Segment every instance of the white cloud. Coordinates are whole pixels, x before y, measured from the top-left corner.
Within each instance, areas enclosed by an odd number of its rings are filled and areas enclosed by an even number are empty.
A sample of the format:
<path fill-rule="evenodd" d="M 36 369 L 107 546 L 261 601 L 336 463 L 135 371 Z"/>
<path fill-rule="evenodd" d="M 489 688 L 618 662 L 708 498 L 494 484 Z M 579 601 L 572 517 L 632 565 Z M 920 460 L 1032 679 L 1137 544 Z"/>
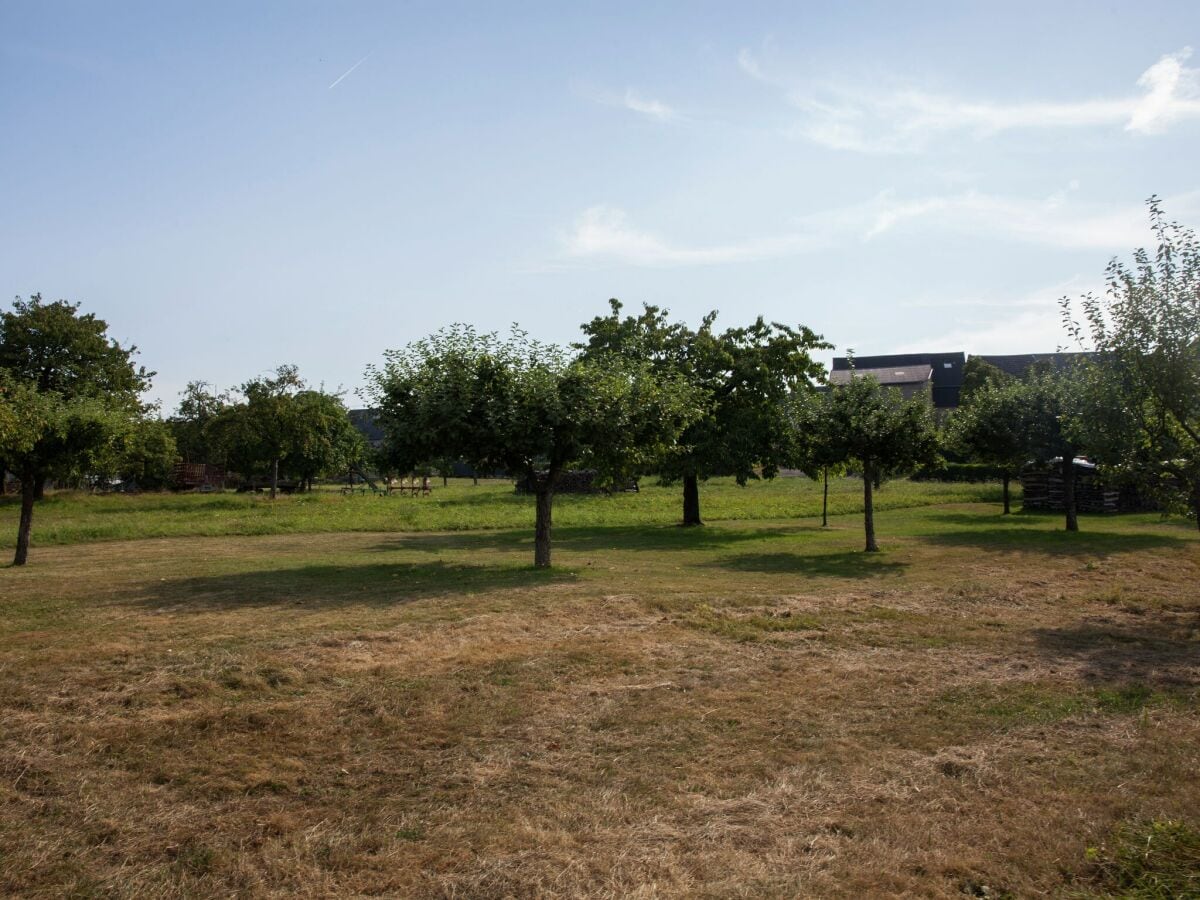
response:
<path fill-rule="evenodd" d="M 612 91 L 583 86 L 579 86 L 574 89 L 581 95 L 592 101 L 605 106 L 626 110 L 661 123 L 686 120 L 686 118 L 679 110 L 658 99 L 648 98 L 632 88 L 627 88 L 623 94 Z"/>
<path fill-rule="evenodd" d="M 1111 126 L 1142 134 L 1160 133 L 1175 122 L 1200 116 L 1200 70 L 1184 65 L 1192 50 L 1186 48 L 1159 60 L 1142 74 L 1136 83 L 1142 92 L 1116 98 L 1092 98 L 1069 102 L 1038 101 L 1014 103 L 972 100 L 905 87 L 889 90 L 863 89 L 837 84 L 791 86 L 786 91 L 788 101 L 803 113 L 803 117 L 788 133 L 793 136 L 835 149 L 874 153 L 897 153 L 918 151 L 935 138 L 960 131 L 981 137 L 1008 130 Z M 749 76 L 768 84 L 783 86 L 749 51 L 740 51 L 738 64 Z"/>
<path fill-rule="evenodd" d="M 562 240 L 562 263 L 651 267 L 734 264 L 794 256 L 817 251 L 885 240 L 895 233 L 917 231 L 922 234 L 946 233 L 986 240 L 1006 240 L 1065 249 L 1086 249 L 1120 253 L 1151 242 L 1146 209 L 1141 203 L 1122 206 L 1072 203 L 1069 196 L 1079 187 L 1075 181 L 1044 200 L 1026 200 L 971 191 L 955 194 L 901 200 L 887 191 L 867 201 L 796 217 L 793 229 L 774 234 L 694 247 L 637 227 L 622 209 L 602 204 L 585 210 Z M 1165 199 L 1164 206 L 1183 219 L 1200 213 L 1200 191 Z"/>
<path fill-rule="evenodd" d="M 898 202 L 885 195 L 864 236 L 870 240 L 915 220 L 922 220 L 925 226 L 981 237 L 995 237 L 1071 249 L 1128 250 L 1145 243 L 1150 236 L 1145 208 L 1140 203 L 1119 207 L 1071 204 L 1067 202 L 1067 191 L 1057 192 L 1044 201 L 1031 201 L 968 191 L 963 193 Z M 1195 206 L 1195 195 L 1185 195 L 1167 203 L 1173 211 Z"/>
<path fill-rule="evenodd" d="M 679 117 L 678 112 L 662 102 L 651 99 L 645 99 L 637 95 L 632 89 L 627 89 L 623 99 L 623 106 L 627 109 L 662 122 L 670 121 Z"/>
<path fill-rule="evenodd" d="M 887 350 L 892 353 L 926 352 L 933 348 L 963 349 L 972 354 L 1003 354 L 1053 351 L 1068 344 L 1069 338 L 1063 327 L 1058 301 L 1064 296 L 1075 297 L 1087 292 L 1101 290 L 1101 286 L 1076 275 L 1068 280 L 1014 296 L 995 296 L 982 299 L 950 298 L 938 301 L 921 300 L 901 303 L 905 306 L 940 308 L 947 311 L 938 319 L 943 322 L 948 314 L 953 324 L 949 329 Z M 953 310 L 962 310 L 965 315 L 955 318 Z M 985 312 L 989 307 L 997 311 L 990 315 Z"/>
<path fill-rule="evenodd" d="M 579 218 L 574 229 L 564 240 L 565 255 L 574 261 L 649 267 L 663 267 L 739 263 L 792 255 L 813 250 L 828 244 L 824 239 L 811 233 L 797 232 L 701 247 L 682 246 L 630 225 L 626 212 L 616 208 L 600 205 L 588 209 Z"/>

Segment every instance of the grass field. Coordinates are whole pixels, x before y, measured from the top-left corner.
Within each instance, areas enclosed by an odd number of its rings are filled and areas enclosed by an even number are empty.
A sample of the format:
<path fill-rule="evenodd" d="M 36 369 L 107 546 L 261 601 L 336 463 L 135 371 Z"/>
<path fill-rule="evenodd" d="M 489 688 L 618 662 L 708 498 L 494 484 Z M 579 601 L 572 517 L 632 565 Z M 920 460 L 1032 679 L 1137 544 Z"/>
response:
<path fill-rule="evenodd" d="M 1150 516 L 1083 517 L 1081 534 L 1064 534 L 1057 516 L 999 516 L 995 505 L 937 496 L 878 516 L 882 554 L 862 555 L 860 516 L 836 517 L 831 528 L 782 516 L 718 523 L 718 510 L 810 509 L 813 485 L 710 489 L 707 528 L 675 529 L 674 493 L 563 504 L 553 571 L 529 568 L 533 535 L 522 505 L 498 494 L 479 505 L 520 524 L 475 531 L 435 531 L 459 513 L 430 503 L 401 531 L 352 529 L 345 508 L 414 510 L 423 500 L 321 497 L 306 507 L 295 497 L 274 507 L 275 534 L 247 536 L 262 501 L 216 497 L 230 535 L 116 540 L 129 534 L 203 531 L 205 517 L 166 498 L 66 498 L 42 517 L 64 547 L 40 540 L 28 568 L 0 570 L 0 894 L 21 896 L 862 897 L 1196 896 L 1200 891 L 1200 539 L 1189 527 Z M 918 502 L 924 486 L 895 484 L 882 497 Z M 314 507 L 336 533 L 314 533 Z"/>
<path fill-rule="evenodd" d="M 89 495 L 84 493 L 51 494 L 35 513 L 33 545 L 71 544 L 86 541 L 193 535 L 246 535 L 367 531 L 444 531 L 533 527 L 534 498 L 515 495 L 511 481 L 486 481 L 476 486 L 467 479 L 451 479 L 447 489 L 436 479 L 431 497 L 343 495 L 333 488 L 304 495 L 281 496 L 274 502 L 262 495 L 228 493 L 210 494 Z M 820 517 L 821 486 L 805 478 L 783 478 L 739 487 L 731 478 L 713 479 L 701 487 L 702 511 L 706 520 L 761 520 Z M 641 493 L 606 496 L 557 496 L 554 509 L 555 523 L 567 526 L 617 526 L 671 524 L 681 519 L 681 489 L 659 487 L 647 478 Z M 875 499 L 879 509 L 909 508 L 935 502 L 1001 501 L 999 485 L 918 483 L 902 480 L 888 483 Z M 830 511 L 837 514 L 862 511 L 861 482 L 851 478 L 831 481 Z M 0 548 L 15 546 L 19 497 L 0 498 Z"/>

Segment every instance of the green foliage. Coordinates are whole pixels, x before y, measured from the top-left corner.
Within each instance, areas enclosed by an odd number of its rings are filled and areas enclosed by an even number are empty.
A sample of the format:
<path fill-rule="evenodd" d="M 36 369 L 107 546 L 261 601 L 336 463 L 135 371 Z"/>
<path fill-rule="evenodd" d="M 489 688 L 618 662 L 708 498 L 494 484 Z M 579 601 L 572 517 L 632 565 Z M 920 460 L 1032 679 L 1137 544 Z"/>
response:
<path fill-rule="evenodd" d="M 286 457 L 287 471 L 310 483 L 317 477 L 343 472 L 362 463 L 366 454 L 366 441 L 350 420 L 347 409 L 339 396 L 315 390 L 305 390 L 297 394 L 294 399 L 297 426 L 294 433 L 294 442 Z"/>
<path fill-rule="evenodd" d="M 647 304 L 639 315 L 621 316 L 622 304 L 610 299 L 611 312 L 582 326 L 588 342 L 575 345 L 586 359 L 602 364 L 611 359 L 649 367 L 658 375 L 682 380 L 695 392 L 700 412 L 666 454 L 652 462 L 664 485 L 683 481 L 683 524 L 701 524 L 698 482 L 717 475 L 733 475 L 741 485 L 760 477 L 772 478 L 794 456 L 785 406 L 791 395 L 809 391 L 824 370 L 812 359 L 811 350 L 830 346 L 811 330 L 766 322 L 760 317 L 749 326 L 714 332 L 715 311 L 706 315 L 695 331 L 682 322 L 670 323 L 667 311 Z"/>
<path fill-rule="evenodd" d="M 922 398 L 904 400 L 899 390 L 884 387 L 871 377 L 855 377 L 848 384 L 835 387 L 819 397 L 813 407 L 817 417 L 807 419 L 814 424 L 813 433 L 819 441 L 819 448 L 814 452 L 826 459 L 855 464 L 878 486 L 887 478 L 909 473 L 920 464 L 933 461 L 937 455 L 937 432 L 930 405 Z"/>
<path fill-rule="evenodd" d="M 974 394 L 978 391 L 988 388 L 997 388 L 1009 384 L 1014 380 L 1012 376 L 978 356 L 974 356 L 967 359 L 963 369 L 963 378 L 960 394 L 960 404 L 967 405 L 971 403 Z"/>
<path fill-rule="evenodd" d="M 766 322 L 761 316 L 746 327 L 729 328 L 719 334 L 712 329 L 717 313 L 709 313 L 694 332 L 683 323 L 669 323 L 667 311 L 647 304 L 640 315 L 621 317 L 622 304 L 610 299 L 611 313 L 582 326 L 588 343 L 577 345 L 587 358 L 601 361 L 613 357 L 650 365 L 657 373 L 682 379 L 693 387 L 703 406 L 704 414 L 694 420 L 658 467 L 667 482 L 689 475 L 705 479 L 714 475 L 733 475 L 741 484 L 760 475 L 772 478 L 790 457 L 790 432 L 783 406 L 791 395 L 808 390 L 824 371 L 810 353 L 831 346 L 808 328 Z"/>
<path fill-rule="evenodd" d="M 954 449 L 972 459 L 998 468 L 1011 474 L 1017 472 L 1028 457 L 1028 438 L 1025 427 L 1028 400 L 1026 386 L 1018 382 L 1009 381 L 1002 383 L 989 383 L 969 393 L 967 401 L 952 414 L 947 425 L 947 443 Z"/>
<path fill-rule="evenodd" d="M 648 365 L 627 361 L 570 360 L 560 349 L 531 340 L 519 330 L 506 339 L 457 325 L 388 355 L 383 369 L 369 369 L 371 392 L 394 459 L 402 470 L 448 456 L 464 459 L 479 471 L 501 467 L 531 477 L 557 476 L 569 463 L 594 467 L 605 477 L 619 478 L 657 458 L 671 445 L 685 423 L 696 414 L 694 393 L 680 379 L 656 375 Z"/>
<path fill-rule="evenodd" d="M 189 382 L 181 396 L 176 413 L 167 420 L 176 442 L 178 452 L 185 462 L 224 464 L 224 451 L 216 443 L 208 425 L 231 405 L 232 401 L 228 392 L 214 393 L 210 385 L 202 381 Z"/>
<path fill-rule="evenodd" d="M 294 365 L 279 366 L 272 376 L 250 380 L 238 389 L 242 399 L 232 403 L 189 385 L 189 400 L 194 401 L 194 412 L 186 419 L 188 435 L 196 422 L 203 422 L 202 442 L 225 457 L 231 469 L 247 477 L 270 476 L 273 485 L 277 474 L 307 482 L 323 474 L 341 472 L 362 461 L 366 451 L 364 443 L 339 396 L 307 388 Z"/>
<path fill-rule="evenodd" d="M 1086 382 L 1078 366 L 1060 371 L 1047 369 L 1033 370 L 1027 375 L 1019 395 L 1025 408 L 1024 439 L 1028 455 L 1037 462 L 1046 463 L 1056 458 L 1073 459 L 1085 449 L 1087 423 L 1087 397 Z"/>
<path fill-rule="evenodd" d="M 162 489 L 170 483 L 174 464 L 178 458 L 176 443 L 170 426 L 156 416 L 146 415 L 131 421 L 119 440 L 110 446 L 107 453 L 99 457 L 89 472 L 80 472 L 81 476 L 88 480 L 106 481 L 114 480 L 143 489 L 154 490 Z"/>
<path fill-rule="evenodd" d="M 572 464 L 595 468 L 604 479 L 620 479 L 662 457 L 698 412 L 695 391 L 680 378 L 655 372 L 648 363 L 622 359 L 571 359 L 559 348 L 539 343 L 517 329 L 506 339 L 457 325 L 387 355 L 383 369 L 368 369 L 370 392 L 386 434 L 392 460 L 402 472 L 447 456 L 466 459 L 477 471 L 502 467 L 536 485 L 539 494 L 537 564 L 549 564 L 550 498 L 563 471 Z"/>
<path fill-rule="evenodd" d="M 899 390 L 881 386 L 874 378 L 863 376 L 814 396 L 794 395 L 791 404 L 791 421 L 795 459 L 812 471 L 838 465 L 855 466 L 861 470 L 864 484 L 864 521 L 867 551 L 875 551 L 873 487 L 879 487 L 886 478 L 908 473 L 923 463 L 932 463 L 937 457 L 938 436 L 931 406 L 924 397 L 904 400 Z"/>
<path fill-rule="evenodd" d="M 0 368 L 0 459 L 10 466 L 14 465 L 11 461 L 28 453 L 36 443 L 43 427 L 46 399 L 38 393 L 35 386 L 17 380 L 7 371 Z"/>
<path fill-rule="evenodd" d="M 46 304 L 38 293 L 26 300 L 15 299 L 12 310 L 0 314 L 0 367 L 16 381 L 32 385 L 40 393 L 54 393 L 68 401 L 78 398 L 97 398 L 135 408 L 139 397 L 149 386 L 153 373 L 132 364 L 137 347 L 123 348 L 107 335 L 107 324 L 92 314 L 79 314 L 79 305 L 60 300 Z"/>
<path fill-rule="evenodd" d="M 1101 297 L 1090 293 L 1080 299 L 1078 320 L 1071 300 L 1062 300 L 1063 315 L 1070 333 L 1082 345 L 1089 343 L 1097 355 L 1090 367 L 1092 391 L 1105 402 L 1096 403 L 1095 440 L 1112 462 L 1138 474 L 1144 487 L 1189 510 L 1200 526 L 1200 242 L 1194 232 L 1167 220 L 1156 197 L 1148 201 L 1151 225 L 1159 244 L 1154 253 L 1142 248 L 1134 252 L 1132 266 L 1114 258 L 1106 270 L 1107 291 Z"/>
<path fill-rule="evenodd" d="M 926 481 L 972 483 L 997 482 L 1006 474 L 1006 470 L 997 466 L 980 463 L 959 463 L 943 461 L 918 466 L 910 476 L 914 481 Z"/>
<path fill-rule="evenodd" d="M 143 410 L 138 396 L 148 387 L 151 374 L 132 364 L 136 348 L 125 349 L 107 336 L 107 325 L 92 314 L 80 315 L 78 305 L 59 301 L 44 304 L 39 294 L 26 301 L 17 298 L 11 311 L 0 314 L 0 371 L 3 375 L 6 415 L 4 444 L 0 448 L 6 465 L 20 475 L 23 492 L 15 565 L 26 562 L 35 499 L 47 478 L 66 478 L 94 470 L 117 451 Z"/>

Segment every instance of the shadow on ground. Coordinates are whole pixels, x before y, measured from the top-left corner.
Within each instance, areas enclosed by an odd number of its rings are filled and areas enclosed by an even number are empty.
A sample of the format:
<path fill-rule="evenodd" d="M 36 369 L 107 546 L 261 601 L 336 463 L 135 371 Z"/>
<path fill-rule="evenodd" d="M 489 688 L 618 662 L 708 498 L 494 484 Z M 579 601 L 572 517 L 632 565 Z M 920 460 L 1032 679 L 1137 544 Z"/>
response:
<path fill-rule="evenodd" d="M 704 566 L 744 572 L 788 574 L 816 577 L 851 578 L 856 579 L 902 574 L 908 564 L 883 558 L 878 555 L 857 551 L 805 554 L 783 552 L 739 554 L 708 562 Z"/>
<path fill-rule="evenodd" d="M 196 613 L 280 606 L 293 606 L 308 609 L 324 609 L 358 605 L 393 606 L 428 597 L 489 592 L 574 582 L 575 576 L 569 571 L 528 567 L 454 564 L 440 561 L 338 566 L 317 565 L 188 578 L 158 583 L 132 599 L 140 605 L 173 613 Z"/>
<path fill-rule="evenodd" d="M 1049 523 L 1041 517 L 1012 519 L 993 524 L 979 518 L 950 513 L 931 516 L 931 520 L 948 524 L 960 524 L 972 526 L 922 536 L 922 540 L 932 544 L 1003 551 L 1031 551 L 1054 555 L 1101 555 L 1183 545 L 1190 541 L 1182 535 L 1146 532 L 1142 533 L 1087 531 L 1087 519 L 1081 519 L 1080 532 L 1071 533 L 1059 528 L 1047 527 Z"/>
<path fill-rule="evenodd" d="M 818 526 L 790 525 L 758 529 L 737 529 L 714 526 L 687 528 L 674 526 L 604 527 L 564 527 L 554 529 L 553 546 L 555 551 L 578 553 L 609 551 L 642 551 L 655 552 L 688 551 L 715 552 L 752 541 L 763 542 L 794 538 L 803 533 L 819 534 L 822 530 Z M 532 553 L 534 536 L 532 527 L 528 529 L 514 529 L 480 532 L 437 532 L 400 534 L 384 540 L 371 549 L 380 552 L 393 552 L 399 550 L 439 553 L 449 550 L 488 550 Z"/>
<path fill-rule="evenodd" d="M 1082 665 L 1082 675 L 1086 680 L 1104 683 L 1130 681 L 1144 682 L 1153 686 L 1200 688 L 1200 614 L 1190 612 L 1135 626 L 1107 621 L 1088 622 L 1061 628 L 1039 629 L 1033 633 L 1039 651 L 1051 661 L 1074 661 Z"/>

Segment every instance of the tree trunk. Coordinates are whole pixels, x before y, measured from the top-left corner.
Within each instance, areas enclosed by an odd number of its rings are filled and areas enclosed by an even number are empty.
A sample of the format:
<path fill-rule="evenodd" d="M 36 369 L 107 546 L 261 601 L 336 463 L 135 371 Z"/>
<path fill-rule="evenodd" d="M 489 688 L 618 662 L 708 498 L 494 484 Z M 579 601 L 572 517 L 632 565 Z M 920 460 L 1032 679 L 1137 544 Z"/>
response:
<path fill-rule="evenodd" d="M 538 485 L 536 498 L 535 555 L 534 566 L 541 568 L 548 568 L 551 564 L 552 505 L 553 495 L 553 485 L 548 483 Z"/>
<path fill-rule="evenodd" d="M 30 477 L 23 477 L 21 481 L 22 488 L 21 495 L 21 507 L 17 542 L 13 565 L 18 566 L 26 564 L 29 547 L 34 506 L 36 498 L 36 486 L 38 479 Z"/>
<path fill-rule="evenodd" d="M 277 492 L 279 465 L 279 460 L 276 456 L 272 463 L 272 470 L 270 490 L 270 499 L 276 500 Z"/>
<path fill-rule="evenodd" d="M 46 479 L 46 476 L 38 476 L 34 482 L 34 499 L 40 501 L 44 499 Z"/>
<path fill-rule="evenodd" d="M 1010 475 L 1006 472 L 1002 475 L 1003 493 L 1003 515 L 1010 515 Z"/>
<path fill-rule="evenodd" d="M 1075 481 L 1074 452 L 1063 455 L 1062 462 L 1063 494 L 1064 500 L 1066 531 L 1071 532 L 1078 532 L 1078 525 L 1075 492 Z"/>
<path fill-rule="evenodd" d="M 698 486 L 698 476 L 694 474 L 684 475 L 683 482 L 683 526 L 698 526 L 703 524 L 700 515 L 700 508 Z"/>
<path fill-rule="evenodd" d="M 1200 529 L 1200 486 L 1197 486 L 1192 493 L 1192 500 L 1193 512 L 1196 518 L 1197 529 Z"/>
<path fill-rule="evenodd" d="M 473 486 L 478 486 L 479 481 L 478 476 L 477 474 L 473 473 Z"/>
<path fill-rule="evenodd" d="M 829 474 L 827 465 L 823 470 L 824 487 L 823 492 L 822 521 L 822 527 L 828 527 L 828 521 L 827 514 L 828 508 Z"/>
<path fill-rule="evenodd" d="M 878 547 L 875 535 L 873 507 L 873 467 L 868 463 L 864 463 L 863 469 L 864 491 L 865 552 L 878 552 Z"/>
<path fill-rule="evenodd" d="M 443 486 L 444 488 L 448 486 L 448 477 L 444 472 L 442 476 L 443 482 Z"/>

